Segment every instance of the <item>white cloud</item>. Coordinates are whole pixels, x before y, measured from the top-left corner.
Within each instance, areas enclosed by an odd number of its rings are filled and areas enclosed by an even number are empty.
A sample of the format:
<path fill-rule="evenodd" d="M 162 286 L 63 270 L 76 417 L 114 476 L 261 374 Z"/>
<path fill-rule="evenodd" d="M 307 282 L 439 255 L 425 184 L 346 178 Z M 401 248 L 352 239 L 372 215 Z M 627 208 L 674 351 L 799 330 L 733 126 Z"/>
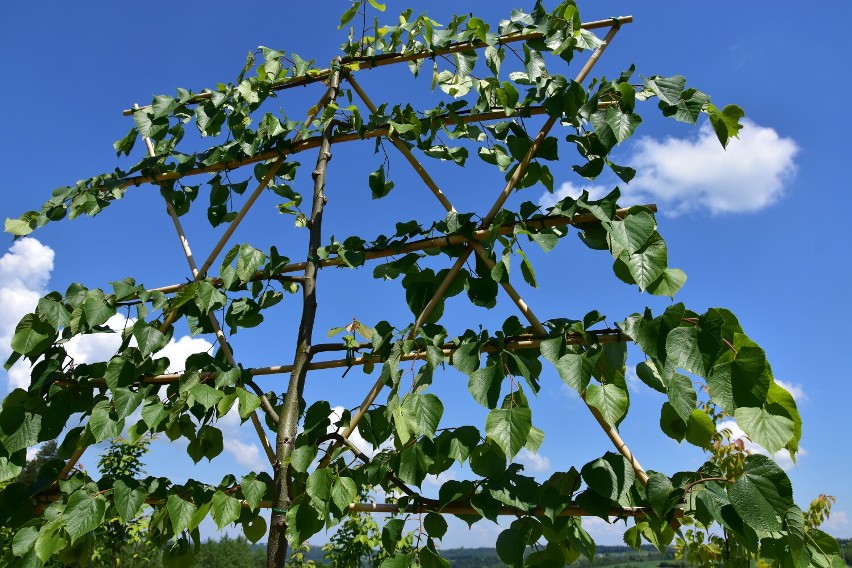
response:
<path fill-rule="evenodd" d="M 188 336 L 182 336 L 176 342 L 173 338 L 163 349 L 155 355 L 158 357 L 167 357 L 170 363 L 167 369 L 169 373 L 184 371 L 186 360 L 192 354 L 209 351 L 213 345 L 204 338 L 195 338 Z"/>
<path fill-rule="evenodd" d="M 775 378 L 775 382 L 780 386 L 789 392 L 796 401 L 801 401 L 809 399 L 806 393 L 805 393 L 802 385 L 789 383 Z"/>
<path fill-rule="evenodd" d="M 360 434 L 356 428 L 348 438 L 359 450 L 362 453 L 371 459 L 381 448 L 378 450 L 374 449 L 371 443 L 367 442 Z M 340 406 L 336 406 L 331 409 L 329 417 L 332 423 L 327 429 L 327 433 L 333 433 L 341 431 L 333 425 L 342 419 L 344 407 Z"/>
<path fill-rule="evenodd" d="M 770 455 L 765 449 L 748 439 L 743 431 L 735 421 L 731 420 L 727 420 L 718 424 L 717 431 L 727 429 L 731 431 L 732 439 L 742 439 L 746 450 L 757 454 Z M 782 449 L 770 456 L 784 471 L 788 471 L 794 468 L 796 464 L 792 459 L 787 450 Z M 797 453 L 798 458 L 808 455 L 807 449 L 800 446 Z"/>
<path fill-rule="evenodd" d="M 526 471 L 534 473 L 542 473 L 550 471 L 552 468 L 551 463 L 548 457 L 541 454 L 531 452 L 527 449 L 523 448 L 516 458 L 517 462 L 524 465 Z"/>
<path fill-rule="evenodd" d="M 437 487 L 441 487 L 445 482 L 456 479 L 456 472 L 451 470 L 443 472 L 437 475 L 428 475 L 424 478 L 424 482 L 432 486 Z"/>
<path fill-rule="evenodd" d="M 832 534 L 844 537 L 852 530 L 852 521 L 850 521 L 848 514 L 844 511 L 832 511 L 829 518 L 824 521 L 820 528 Z"/>
<path fill-rule="evenodd" d="M 539 205 L 546 208 L 551 207 L 566 197 L 577 198 L 581 195 L 583 190 L 588 191 L 590 200 L 596 200 L 608 195 L 613 189 L 598 185 L 584 186 L 578 186 L 569 181 L 565 181 L 551 194 L 545 192 L 539 200 Z"/>
<path fill-rule="evenodd" d="M 773 204 L 783 195 L 786 186 L 796 169 L 794 159 L 799 150 L 794 140 L 780 136 L 774 129 L 744 120 L 739 139 L 733 139 L 726 150 L 721 147 L 708 121 L 701 126 L 696 137 L 684 139 L 668 137 L 662 140 L 647 137 L 641 138 L 635 144 L 635 152 L 629 163 L 637 172 L 637 177 L 623 190 L 627 201 L 633 203 L 656 201 L 663 205 L 665 213 L 676 214 L 704 208 L 714 214 L 749 212 L 757 211 Z"/>
<path fill-rule="evenodd" d="M 240 440 L 240 433 L 249 429 L 254 435 L 254 430 L 249 423 L 243 426 L 236 405 L 229 412 L 217 421 L 216 425 L 223 433 L 223 446 L 225 451 L 231 454 L 236 462 L 251 471 L 268 470 L 268 462 L 262 454 L 260 446 L 253 442 L 246 443 Z"/>
<path fill-rule="evenodd" d="M 261 458 L 260 449 L 257 444 L 251 443 L 244 443 L 230 436 L 226 435 L 224 441 L 224 450 L 232 454 L 237 463 L 253 471 L 259 471 L 265 469 L 268 464 Z"/>
<path fill-rule="evenodd" d="M 54 250 L 33 238 L 23 238 L 14 242 L 7 253 L 0 258 L 0 328 L 0 364 L 12 353 L 10 345 L 16 325 L 24 315 L 34 310 L 40 297 L 46 293 L 46 286 L 53 268 Z M 26 388 L 30 383 L 29 363 L 21 359 L 7 374 L 8 387 L 10 391 L 16 388 Z"/>
<path fill-rule="evenodd" d="M 53 267 L 54 251 L 33 238 L 23 238 L 13 243 L 8 252 L 0 258 L 0 322 L 0 356 L 7 357 L 11 352 L 10 343 L 16 326 L 23 316 L 34 309 L 40 297 L 46 292 L 45 287 Z"/>

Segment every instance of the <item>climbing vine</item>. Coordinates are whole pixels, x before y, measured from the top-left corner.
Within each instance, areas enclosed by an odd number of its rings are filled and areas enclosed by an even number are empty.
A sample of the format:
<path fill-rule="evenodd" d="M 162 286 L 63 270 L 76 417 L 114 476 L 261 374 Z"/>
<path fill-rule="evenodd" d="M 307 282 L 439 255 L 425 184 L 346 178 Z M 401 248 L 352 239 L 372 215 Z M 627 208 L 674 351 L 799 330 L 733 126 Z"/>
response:
<path fill-rule="evenodd" d="M 571 0 L 548 11 L 539 3 L 529 14 L 517 9 L 495 27 L 474 16 L 456 16 L 445 26 L 407 9 L 391 25 L 369 24 L 367 16 L 386 7 L 373 0 L 353 2 L 341 19 L 341 29 L 361 18 L 360 33 L 353 27 L 339 55 L 326 68 L 293 53 L 262 47 L 250 54 L 235 80 L 210 89 L 155 96 L 150 105 L 126 110 L 135 125 L 113 148 L 129 157 L 141 139 L 148 151 L 136 164 L 56 189 L 41 209 L 6 221 L 6 231 L 19 238 L 51 222 L 98 214 L 141 185 L 155 184 L 183 241 L 182 216 L 199 213 L 225 233 L 200 267 L 185 248 L 192 279 L 156 289 L 119 274 L 108 291 L 78 283 L 44 296 L 16 327 L 8 367 L 22 359 L 32 364 L 31 385 L 8 395 L 0 412 L 0 481 L 13 480 L 24 466 L 26 449 L 44 440 L 60 439 L 59 460 L 45 465 L 55 482 L 11 483 L 0 492 L 0 522 L 16 529 L 8 564 L 36 567 L 58 553 L 69 559 L 85 552 L 85 536 L 108 519 L 133 520 L 145 504 L 153 508 L 148 535 L 163 547 L 166 566 L 190 563 L 202 520 L 210 516 L 219 528 L 236 523 L 254 543 L 268 534 L 268 566 L 281 566 L 289 548 L 365 509 L 426 516 L 414 545 L 397 548 L 400 519 L 390 520 L 382 533 L 383 567 L 448 566 L 436 545 L 448 530 L 444 515 L 453 514 L 472 524 L 510 513 L 516 518 L 495 542 L 500 559 L 510 566 L 562 566 L 596 550 L 580 519 L 587 515 L 637 518 L 624 535 L 630 544 L 670 545 L 683 515 L 715 520 L 748 547 L 784 565 L 830 565 L 838 551 L 808 538 L 786 474 L 768 458 L 750 455 L 737 482 L 727 483 L 711 465 L 670 475 L 643 469 L 617 430 L 631 406 L 625 380 L 628 341 L 647 357 L 636 369 L 641 382 L 665 396 L 659 423 L 665 435 L 703 448 L 712 443 L 715 425 L 700 408 L 694 381 L 704 383 L 711 403 L 733 416 L 749 438 L 770 451 L 797 451 L 802 422 L 792 396 L 775 381 L 765 355 L 730 311 L 718 307 L 697 314 L 678 302 L 658 315 L 646 309 L 607 327 L 603 314 L 552 313 L 542 322 L 516 291 L 517 275 L 530 287 L 542 286 L 523 247 L 531 244 L 551 253 L 573 229 L 587 247 L 611 255 L 615 277 L 645 293 L 674 297 L 686 275 L 670 264 L 653 205 L 619 208 L 619 188 L 600 199 L 566 197 L 547 209 L 529 200 L 510 210 L 508 197 L 531 186 L 554 190 L 553 161 L 567 162 L 586 181 L 609 171 L 627 184 L 637 172 L 612 161 L 611 152 L 642 124 L 640 109 L 691 124 L 706 116 L 723 147 L 738 133 L 743 110 L 734 105 L 719 107 L 681 76 L 638 75 L 632 66 L 613 80 L 588 78 L 594 64 L 630 17 L 584 23 Z M 395 146 L 447 213 L 429 222 L 400 220 L 393 235 L 353 235 L 337 240 L 323 227 L 323 209 L 341 205 L 341 196 L 324 182 L 334 146 L 375 140 L 385 159 L 363 184 L 375 200 L 393 192 L 388 155 Z M 133 440 L 147 434 L 189 442 L 185 450 L 195 462 L 215 459 L 224 449 L 217 420 L 233 410 L 257 432 L 273 471 L 226 477 L 219 483 L 128 475 L 97 480 L 73 467 L 87 446 L 127 433 Z M 535 452 L 546 433 L 535 426 L 529 401 L 552 368 L 581 398 L 616 449 L 539 483 L 513 461 L 523 447 Z M 374 261 L 374 278 L 398 281 L 412 320 L 357 322 L 329 331 L 330 343 L 319 343 L 314 328 L 323 269 L 358 269 Z M 226 339 L 241 329 L 265 326 L 265 314 L 301 295 L 301 314 L 292 363 L 259 368 L 243 367 Z M 505 184 L 488 211 L 458 212 L 416 156 L 460 166 L 477 159 L 505 173 Z M 438 103 L 431 108 L 373 103 L 357 80 L 357 72 L 403 63 L 413 75 L 430 74 Z M 313 369 L 361 366 L 377 379 L 360 405 L 335 417 L 327 400 L 304 400 L 304 385 Z M 283 243 L 263 250 L 230 239 L 256 200 L 265 195 L 274 199 L 282 218 L 309 232 L 307 251 Z M 520 310 L 497 330 L 445 328 L 444 299 L 464 294 L 474 306 L 494 307 L 502 287 Z M 135 311 L 116 353 L 106 361 L 75 365 L 63 346 L 74 337 L 107 331 L 107 320 L 125 308 Z M 467 376 L 471 402 L 488 410 L 485 424 L 443 425 L 444 404 L 429 388 L 449 372 L 448 366 Z M 182 320 L 193 333 L 215 337 L 218 349 L 189 356 L 183 373 L 168 373 L 169 360 L 160 354 Z M 315 84 L 327 89 L 303 121 L 267 108 L 293 87 Z M 438 475 L 456 464 L 470 468 L 472 479 L 445 481 L 434 496 L 419 490 L 427 474 Z M 296 191 L 301 153 L 316 154 L 308 195 Z M 263 392 L 254 377 L 275 373 L 290 374 L 286 390 Z M 393 504 L 361 504 L 358 497 L 373 486 L 400 496 Z M 367 457 L 348 439 L 356 430 L 376 451 Z M 184 137 L 212 140 L 204 151 L 184 151 Z"/>

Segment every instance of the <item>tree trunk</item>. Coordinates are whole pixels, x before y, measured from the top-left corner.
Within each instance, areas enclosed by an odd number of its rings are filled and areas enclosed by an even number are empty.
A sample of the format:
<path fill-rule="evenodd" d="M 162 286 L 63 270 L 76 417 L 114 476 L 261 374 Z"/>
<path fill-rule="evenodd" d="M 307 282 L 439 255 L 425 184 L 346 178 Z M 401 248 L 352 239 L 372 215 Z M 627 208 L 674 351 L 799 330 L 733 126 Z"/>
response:
<path fill-rule="evenodd" d="M 327 166 L 331 157 L 330 146 L 333 124 L 330 120 L 323 132 L 322 140 L 315 169 L 312 173 L 314 186 L 311 216 L 308 223 L 310 233 L 307 261 L 302 283 L 303 307 L 293 368 L 279 419 L 276 441 L 276 461 L 274 467 L 274 490 L 267 553 L 267 568 L 284 568 L 288 549 L 286 513 L 292 501 L 291 488 L 291 474 L 288 462 L 294 447 L 299 417 L 299 408 L 311 353 L 310 349 L 317 306 L 316 293 L 316 283 L 318 264 L 317 251 L 320 246 L 323 208 L 327 200 L 324 191 Z M 329 104 L 336 100 L 340 78 L 339 61 L 335 60 L 329 82 Z"/>

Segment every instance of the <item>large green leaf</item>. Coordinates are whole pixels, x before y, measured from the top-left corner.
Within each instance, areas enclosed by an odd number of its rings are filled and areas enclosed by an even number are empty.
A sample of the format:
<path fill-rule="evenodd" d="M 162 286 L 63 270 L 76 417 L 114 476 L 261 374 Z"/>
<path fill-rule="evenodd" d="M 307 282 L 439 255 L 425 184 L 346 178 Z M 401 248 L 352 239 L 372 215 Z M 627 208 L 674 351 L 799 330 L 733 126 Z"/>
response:
<path fill-rule="evenodd" d="M 775 462 L 763 455 L 755 454 L 746 457 L 744 464 L 744 474 L 729 486 L 727 491 L 732 505 L 745 523 L 754 529 L 769 531 L 779 531 L 783 530 L 782 521 L 789 507 L 793 505 L 791 484 L 789 478 Z"/>
<path fill-rule="evenodd" d="M 240 515 L 240 502 L 235 498 L 227 494 L 220 490 L 215 493 L 212 498 L 211 515 L 217 526 L 220 530 L 225 526 L 236 521 Z"/>
<path fill-rule="evenodd" d="M 763 408 L 740 407 L 735 410 L 734 416 L 737 423 L 752 441 L 762 446 L 768 451 L 774 453 L 785 447 L 794 436 L 794 424 L 792 420 L 786 417 L 772 414 Z"/>
<path fill-rule="evenodd" d="M 49 324 L 41 320 L 34 314 L 26 314 L 17 325 L 11 341 L 11 346 L 14 351 L 30 357 L 36 357 L 48 349 L 56 338 L 57 334 L 56 330 Z"/>
<path fill-rule="evenodd" d="M 408 425 L 415 435 L 424 435 L 430 438 L 433 437 L 443 414 L 444 408 L 439 398 L 433 394 L 422 394 L 407 394 L 402 403 L 402 411 Z"/>
<path fill-rule="evenodd" d="M 599 410 L 606 422 L 612 425 L 617 426 L 626 415 L 629 405 L 629 398 L 628 391 L 624 388 L 616 384 L 611 383 L 600 385 L 590 385 L 586 391 L 586 402 Z"/>
<path fill-rule="evenodd" d="M 113 502 L 120 516 L 125 523 L 129 523 L 137 514 L 148 496 L 148 491 L 135 480 L 123 480 L 119 479 L 114 482 Z"/>
<path fill-rule="evenodd" d="M 642 248 L 634 253 L 623 253 L 617 258 L 624 262 L 630 274 L 636 283 L 640 290 L 644 290 L 662 275 L 667 266 L 667 249 L 664 241 L 655 231 Z"/>
<path fill-rule="evenodd" d="M 490 361 L 487 366 L 476 371 L 471 374 L 469 379 L 468 388 L 474 399 L 482 405 L 488 408 L 495 408 L 498 402 L 502 383 L 505 376 L 505 372 L 499 358 Z"/>
<path fill-rule="evenodd" d="M 513 458 L 525 445 L 532 426 L 532 416 L 530 408 L 518 407 L 495 409 L 490 412 L 486 419 L 486 435 L 496 442 L 508 458 Z"/>
<path fill-rule="evenodd" d="M 165 335 L 157 328 L 146 322 L 139 320 L 133 325 L 133 336 L 137 341 L 138 347 L 143 357 L 160 350 L 165 346 L 167 339 Z"/>
<path fill-rule="evenodd" d="M 311 500 L 313 507 L 320 511 L 327 511 L 331 498 L 331 493 L 333 478 L 333 472 L 328 468 L 318 469 L 311 473 L 306 482 L 306 491 Z"/>
<path fill-rule="evenodd" d="M 357 494 L 357 488 L 353 479 L 349 477 L 338 477 L 333 482 L 331 490 L 331 499 L 339 511 L 344 512 L 348 512 L 348 506 L 355 501 Z"/>
<path fill-rule="evenodd" d="M 166 506 L 172 525 L 174 532 L 178 534 L 189 527 L 191 519 L 196 510 L 196 506 L 174 494 L 168 496 Z"/>
<path fill-rule="evenodd" d="M 85 489 L 80 489 L 71 495 L 62 514 L 62 522 L 72 543 L 80 537 L 93 530 L 102 523 L 106 507 L 106 500 L 101 496 L 94 497 Z"/>
<path fill-rule="evenodd" d="M 598 494 L 613 501 L 618 501 L 626 496 L 633 484 L 635 477 L 634 471 L 630 464 L 622 455 L 608 452 L 604 456 L 583 466 L 581 474 L 589 489 Z"/>
<path fill-rule="evenodd" d="M 667 392 L 670 404 L 684 421 L 687 421 L 692 413 L 696 409 L 697 395 L 690 378 L 676 372 L 669 380 Z"/>
<path fill-rule="evenodd" d="M 257 509 L 267 490 L 267 486 L 265 482 L 257 479 L 254 473 L 250 473 L 242 478 L 240 486 L 244 497 L 251 510 Z"/>

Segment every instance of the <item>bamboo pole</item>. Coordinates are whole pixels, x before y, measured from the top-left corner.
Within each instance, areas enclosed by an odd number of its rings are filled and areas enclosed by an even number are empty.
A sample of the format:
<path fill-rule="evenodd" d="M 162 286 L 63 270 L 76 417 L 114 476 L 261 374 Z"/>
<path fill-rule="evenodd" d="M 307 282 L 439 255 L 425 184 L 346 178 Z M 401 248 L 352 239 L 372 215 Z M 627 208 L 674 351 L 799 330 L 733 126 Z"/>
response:
<path fill-rule="evenodd" d="M 291 155 L 319 147 L 322 141 L 321 135 L 309 138 L 291 141 L 284 147 L 265 151 L 252 156 L 188 170 L 183 172 L 174 171 L 149 175 L 141 175 L 127 178 L 114 186 L 103 189 L 107 191 L 141 185 L 180 179 L 191 176 L 236 169 L 240 167 L 279 158 L 283 153 Z M 539 106 L 529 108 L 521 108 L 507 116 L 503 110 L 490 112 L 465 114 L 459 113 L 453 117 L 456 122 L 465 124 L 495 120 L 504 120 L 515 117 L 544 114 L 545 110 Z M 334 136 L 330 139 L 335 144 L 387 136 L 388 132 L 388 127 L 383 127 L 362 133 L 356 132 Z M 426 122 L 446 118 L 450 115 L 443 115 L 422 120 Z"/>
<path fill-rule="evenodd" d="M 372 260 L 429 249 L 436 249 L 454 244 L 468 243 L 472 240 L 482 241 L 490 239 L 493 234 L 491 229 L 481 229 L 474 232 L 470 237 L 460 234 L 435 237 L 414 241 L 391 248 L 368 250 L 365 254 L 365 260 Z M 570 218 L 563 216 L 545 216 L 533 219 L 503 224 L 497 231 L 503 235 L 513 233 L 518 226 L 534 230 L 538 230 L 548 228 L 600 222 L 592 213 L 585 213 Z M 167 294 L 176 292 L 188 284 L 180 283 L 149 289 L 148 292 L 161 292 Z M 305 262 L 286 264 L 275 275 L 304 271 Z M 319 266 L 323 268 L 342 265 L 343 261 L 335 257 L 319 261 Z M 616 211 L 616 217 L 622 219 L 628 214 L 629 208 L 623 208 Z M 261 280 L 269 277 L 261 272 L 257 272 L 251 280 Z M 658 207 L 654 204 L 646 204 L 641 206 L 656 213 Z M 212 278 L 211 283 L 216 286 L 221 286 L 221 280 L 217 278 Z"/>
<path fill-rule="evenodd" d="M 164 196 L 168 214 L 172 221 L 175 228 L 194 281 L 199 280 L 199 272 L 189 245 L 188 239 L 177 214 L 170 200 Z M 210 311 L 207 315 L 222 350 L 228 362 L 234 369 L 238 366 L 217 319 Z M 256 413 L 253 411 L 250 416 L 253 425 L 263 448 L 271 464 L 274 463 L 275 457 L 270 444 Z M 144 140 L 150 157 L 154 157 L 156 153 L 152 141 L 148 136 Z M 273 418 L 275 414 L 268 400 L 264 395 L 261 399 L 266 413 L 271 411 Z M 172 310 L 172 314 L 177 314 L 176 310 Z"/>
<path fill-rule="evenodd" d="M 486 43 L 478 41 L 458 42 L 442 48 L 411 53 L 394 53 L 382 54 L 372 57 L 351 57 L 342 59 L 342 67 L 345 73 L 355 72 L 360 70 L 376 68 L 389 65 L 487 47 Z M 305 85 L 326 80 L 331 72 L 331 69 L 314 70 L 310 75 L 306 75 L 294 77 L 273 83 L 270 87 L 270 91 L 277 91 Z M 632 23 L 633 16 L 622 16 L 615 18 L 587 22 L 580 24 L 583 29 L 589 30 Z M 534 32 L 513 34 L 497 37 L 497 43 L 501 45 L 521 41 L 526 41 L 544 38 L 543 34 Z M 211 98 L 213 93 L 208 91 L 197 94 L 190 98 L 186 104 L 195 104 Z M 122 115 L 131 116 L 135 111 L 149 109 L 150 105 L 142 107 L 122 110 Z"/>
<path fill-rule="evenodd" d="M 309 363 L 306 367 L 308 371 L 321 370 L 359 366 L 369 363 L 382 363 L 382 357 L 368 354 L 358 358 L 332 360 Z M 542 338 L 517 339 L 513 338 L 504 338 L 505 343 L 502 349 L 509 350 L 519 350 L 537 348 L 540 344 Z M 280 365 L 246 369 L 246 372 L 252 377 L 291 373 L 293 365 Z M 598 343 L 608 343 L 628 341 L 633 340 L 618 330 L 603 330 L 595 332 Z M 139 383 L 148 384 L 167 384 L 179 381 L 184 375 L 180 373 L 171 373 L 140 378 Z M 400 361 L 426 360 L 426 351 L 417 350 L 402 356 Z M 445 357 L 449 357 L 457 348 L 456 344 L 449 343 L 440 346 Z M 580 345 L 585 344 L 582 338 L 576 335 L 567 336 L 568 345 Z M 499 351 L 501 347 L 489 343 L 482 347 L 481 352 L 490 353 Z M 200 374 L 200 381 L 216 380 L 217 372 L 206 372 Z M 106 385 L 105 380 L 90 379 L 89 384 L 95 387 L 101 387 Z M 346 349 L 345 344 L 341 344 L 341 351 Z"/>
<path fill-rule="evenodd" d="M 426 185 L 448 212 L 455 211 L 455 209 L 441 190 L 429 175 L 407 146 L 395 136 L 390 136 L 389 139 L 393 144 L 402 154 L 419 175 Z M 376 113 L 378 108 L 351 74 L 346 76 L 347 80 L 371 112 Z"/>

